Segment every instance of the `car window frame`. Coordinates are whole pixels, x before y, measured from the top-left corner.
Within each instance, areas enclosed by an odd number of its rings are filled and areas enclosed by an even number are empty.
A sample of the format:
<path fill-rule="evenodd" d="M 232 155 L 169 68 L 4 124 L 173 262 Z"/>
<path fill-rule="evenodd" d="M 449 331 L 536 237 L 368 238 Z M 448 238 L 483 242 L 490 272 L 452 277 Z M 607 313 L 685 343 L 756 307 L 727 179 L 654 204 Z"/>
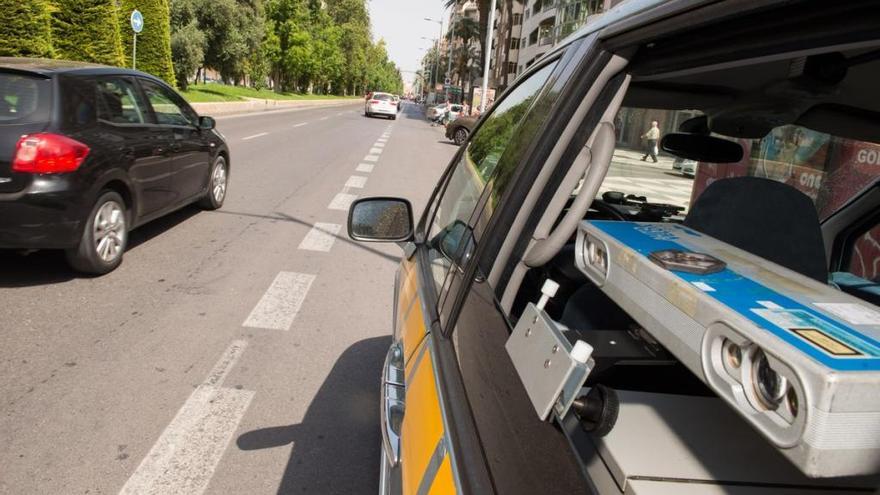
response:
<path fill-rule="evenodd" d="M 162 82 L 143 76 L 136 76 L 135 79 L 152 116 L 153 123 L 156 125 L 169 128 L 175 128 L 198 129 L 198 114 L 175 91 Z M 159 88 L 177 107 L 181 109 L 183 114 L 189 121 L 188 125 L 169 123 L 163 123 L 159 121 L 158 115 L 154 108 L 152 103 L 149 98 L 145 84 L 151 84 Z"/>
<path fill-rule="evenodd" d="M 561 51 L 533 66 L 529 72 L 523 74 L 495 103 L 490 112 L 480 119 L 477 126 L 472 132 L 472 136 L 478 136 L 483 123 L 489 120 L 495 112 L 508 97 L 533 76 L 550 66 L 556 65 L 535 94 L 535 99 L 523 115 L 528 116 L 537 102 L 543 95 L 554 74 L 558 70 L 565 51 Z M 426 244 L 429 240 L 430 227 L 437 214 L 437 210 L 446 195 L 452 177 L 473 139 L 469 138 L 467 145 L 460 147 L 444 174 L 441 193 L 432 197 L 426 212 L 430 211 L 430 215 L 425 215 L 419 225 L 421 237 L 425 248 L 429 249 Z M 448 297 L 451 280 L 450 273 L 458 271 L 462 274 L 466 267 L 458 265 L 455 261 L 447 257 L 450 264 L 447 268 L 437 291 L 437 305 L 438 309 L 444 306 Z M 465 223 L 472 228 L 475 221 L 479 219 L 493 189 L 491 184 L 487 184 L 481 191 L 475 203 L 475 207 L 469 214 Z M 520 169 L 522 163 L 522 156 L 513 169 Z M 474 238 L 472 242 L 477 243 L 480 239 Z M 521 128 L 519 122 L 514 130 Z M 432 273 L 431 280 L 436 283 Z M 508 150 L 506 145 L 503 154 Z M 512 143 L 515 136 L 511 136 Z"/>
<path fill-rule="evenodd" d="M 102 74 L 90 78 L 89 84 L 93 85 L 95 92 L 95 103 L 96 107 L 95 114 L 95 121 L 100 125 L 105 125 L 124 128 L 145 127 L 157 125 L 156 118 L 148 101 L 146 95 L 134 77 L 124 74 Z M 118 123 L 104 120 L 99 117 L 99 112 L 98 91 L 97 84 L 102 80 L 117 79 L 127 81 L 130 85 L 137 99 L 141 100 L 135 103 L 140 104 L 144 119 L 143 123 Z"/>

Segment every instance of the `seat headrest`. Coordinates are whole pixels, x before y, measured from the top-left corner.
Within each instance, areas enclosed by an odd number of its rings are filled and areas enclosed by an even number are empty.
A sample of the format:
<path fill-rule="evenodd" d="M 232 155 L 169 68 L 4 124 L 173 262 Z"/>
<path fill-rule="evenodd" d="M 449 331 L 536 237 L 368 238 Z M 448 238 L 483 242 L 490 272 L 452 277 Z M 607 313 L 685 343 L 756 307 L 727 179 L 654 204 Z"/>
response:
<path fill-rule="evenodd" d="M 692 206 L 684 221 L 684 225 L 706 234 L 758 256 L 824 283 L 828 283 L 828 269 L 822 233 L 816 209 L 811 199 L 793 187 L 773 180 L 754 177 L 737 177 L 718 180 L 709 185 Z"/>

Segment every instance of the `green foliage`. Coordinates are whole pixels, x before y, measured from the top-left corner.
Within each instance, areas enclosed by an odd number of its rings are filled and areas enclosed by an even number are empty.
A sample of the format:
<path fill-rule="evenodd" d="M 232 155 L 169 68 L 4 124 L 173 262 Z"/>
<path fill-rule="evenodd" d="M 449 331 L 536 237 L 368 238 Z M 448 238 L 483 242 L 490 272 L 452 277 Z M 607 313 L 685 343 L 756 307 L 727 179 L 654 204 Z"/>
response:
<path fill-rule="evenodd" d="M 192 75 L 200 68 L 204 58 L 204 51 L 206 44 L 205 34 L 199 29 L 197 22 L 193 21 L 174 31 L 171 37 L 171 49 L 176 81 L 180 89 L 185 90 Z"/>
<path fill-rule="evenodd" d="M 189 101 L 194 102 L 235 101 L 242 101 L 246 99 L 295 100 L 336 99 L 344 97 L 325 95 L 285 93 L 264 89 L 255 89 L 244 86 L 234 86 L 215 83 L 208 84 L 195 84 L 189 85 L 187 90 L 180 93 Z M 351 97 L 359 100 L 361 97 Z"/>
<path fill-rule="evenodd" d="M 113 22 L 118 16 L 115 0 L 54 0 L 55 8 L 52 14 L 52 37 L 56 56 L 63 59 L 85 61 L 117 66 L 122 66 L 125 62 L 123 51 L 119 23 Z"/>
<path fill-rule="evenodd" d="M 0 56 L 35 57 L 52 57 L 54 53 L 52 46 L 50 7 L 46 0 L 0 0 L 0 10 L 3 14 L 3 18 L 0 22 Z"/>
<path fill-rule="evenodd" d="M 137 51 L 136 68 L 161 78 L 170 84 L 174 85 L 175 79 L 172 62 L 170 32 L 170 11 L 168 0 L 120 0 L 119 15 L 119 23 L 121 31 L 126 65 L 131 67 L 133 32 L 130 26 L 130 14 L 135 9 L 139 10 L 144 16 L 144 27 L 142 32 L 137 35 Z"/>

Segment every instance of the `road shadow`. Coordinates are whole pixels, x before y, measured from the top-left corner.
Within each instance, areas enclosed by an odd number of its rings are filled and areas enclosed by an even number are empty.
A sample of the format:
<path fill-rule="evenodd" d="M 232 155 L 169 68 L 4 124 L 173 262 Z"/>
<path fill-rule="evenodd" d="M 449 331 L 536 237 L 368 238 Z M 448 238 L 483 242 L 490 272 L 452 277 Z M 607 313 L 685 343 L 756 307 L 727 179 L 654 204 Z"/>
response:
<path fill-rule="evenodd" d="M 204 211 L 201 208 L 194 204 L 182 208 L 174 212 L 152 221 L 136 229 L 130 233 L 127 251 L 130 251 L 151 240 L 169 231 L 200 213 Z"/>
<path fill-rule="evenodd" d="M 693 177 L 687 176 L 679 172 L 669 171 L 663 171 L 663 174 L 673 177 L 681 179 L 693 180 L 695 178 Z"/>
<path fill-rule="evenodd" d="M 293 445 L 291 455 L 284 471 L 277 494 L 309 493 L 330 494 L 349 494 L 374 493 L 378 492 L 381 434 L 379 428 L 379 389 L 382 363 L 391 343 L 391 337 L 377 337 L 359 341 L 345 350 L 336 362 L 311 403 L 302 422 L 298 424 L 265 427 L 245 433 L 237 437 L 236 444 L 242 450 L 247 451 Z"/>
<path fill-rule="evenodd" d="M 69 267 L 62 250 L 39 250 L 35 251 L 15 250 L 0 250 L 0 288 L 19 288 L 62 283 L 78 278 L 94 278 L 94 276 L 77 272 Z M 142 226 L 130 232 L 126 253 L 174 228 L 202 211 L 196 205 L 190 205 Z"/>
<path fill-rule="evenodd" d="M 281 212 L 275 212 L 271 215 L 239 212 L 224 210 L 217 210 L 211 213 L 249 217 L 272 220 L 278 220 L 290 222 L 305 226 L 309 228 L 313 228 L 314 224 Z M 400 256 L 393 256 L 379 250 L 370 247 L 364 243 L 354 241 L 349 238 L 343 233 L 334 236 L 336 239 L 385 259 L 397 263 L 400 261 Z"/>

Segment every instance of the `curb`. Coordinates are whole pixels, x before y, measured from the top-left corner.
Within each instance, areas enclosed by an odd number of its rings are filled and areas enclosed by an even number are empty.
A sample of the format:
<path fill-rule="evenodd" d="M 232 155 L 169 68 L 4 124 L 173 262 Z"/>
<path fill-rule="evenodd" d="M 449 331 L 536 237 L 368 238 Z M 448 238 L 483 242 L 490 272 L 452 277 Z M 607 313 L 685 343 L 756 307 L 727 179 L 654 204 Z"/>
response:
<path fill-rule="evenodd" d="M 264 100 L 260 99 L 234 102 L 203 102 L 189 103 L 199 115 L 222 116 L 227 116 L 235 114 L 246 114 L 271 111 L 302 108 L 328 107 L 358 104 L 359 99 L 300 100 Z"/>

